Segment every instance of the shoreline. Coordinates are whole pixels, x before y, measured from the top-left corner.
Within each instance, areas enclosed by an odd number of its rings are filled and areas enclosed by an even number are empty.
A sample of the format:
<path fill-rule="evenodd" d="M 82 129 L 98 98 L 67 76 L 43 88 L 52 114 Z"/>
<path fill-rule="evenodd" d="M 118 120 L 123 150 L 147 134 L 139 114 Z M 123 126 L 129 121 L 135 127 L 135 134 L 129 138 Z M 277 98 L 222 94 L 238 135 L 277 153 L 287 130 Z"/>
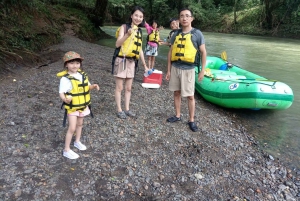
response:
<path fill-rule="evenodd" d="M 182 112 L 183 122 L 167 123 L 166 119 L 174 114 L 173 95 L 168 89 L 167 82 L 164 81 L 160 89 L 145 89 L 141 87 L 143 71 L 141 67 L 133 83 L 131 103 L 131 109 L 137 113 L 137 118 L 128 118 L 124 120 L 117 118 L 114 103 L 114 80 L 111 74 L 111 60 L 114 49 L 86 42 L 72 36 L 64 36 L 64 42 L 50 47 L 43 53 L 47 59 L 56 51 L 58 60 L 45 66 L 32 69 L 21 77 L 11 77 L 17 81 L 8 78 L 1 87 L 2 115 L 0 120 L 1 124 L 1 144 L 2 151 L 0 177 L 0 198 L 4 200 L 239 200 L 300 200 L 300 172 L 293 173 L 280 162 L 259 150 L 253 137 L 249 135 L 239 120 L 229 112 L 204 101 L 199 95 L 195 95 L 196 103 L 195 119 L 200 131 L 195 133 L 189 130 L 187 123 L 188 117 L 187 101 L 182 98 Z M 83 143 L 87 145 L 87 151 L 79 151 L 72 147 L 81 157 L 75 161 L 62 157 L 66 128 L 62 127 L 63 112 L 60 108 L 61 103 L 58 96 L 59 79 L 56 75 L 63 67 L 61 59 L 64 53 L 71 50 L 75 51 L 84 57 L 83 68 L 92 82 L 100 85 L 100 92 L 91 91 L 93 113 L 96 118 L 86 117 L 82 135 Z M 165 65 L 158 64 L 158 70 Z"/>

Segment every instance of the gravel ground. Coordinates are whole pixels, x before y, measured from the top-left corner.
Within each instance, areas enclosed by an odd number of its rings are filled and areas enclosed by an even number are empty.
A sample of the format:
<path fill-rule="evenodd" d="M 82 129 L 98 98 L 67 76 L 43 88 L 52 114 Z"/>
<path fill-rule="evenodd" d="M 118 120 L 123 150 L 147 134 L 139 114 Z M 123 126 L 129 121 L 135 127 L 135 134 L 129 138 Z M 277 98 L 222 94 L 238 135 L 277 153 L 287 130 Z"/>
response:
<path fill-rule="evenodd" d="M 224 110 L 204 101 L 200 96 L 196 95 L 196 121 L 201 130 L 195 133 L 190 131 L 187 124 L 188 118 L 187 102 L 183 98 L 182 107 L 183 121 L 171 124 L 166 122 L 167 117 L 174 115 L 173 95 L 168 89 L 167 81 L 164 81 L 160 89 L 145 89 L 141 87 L 143 73 L 141 69 L 133 82 L 131 109 L 137 113 L 137 117 L 123 120 L 117 118 L 114 100 L 114 79 L 110 72 L 113 49 L 86 42 L 72 36 L 66 36 L 63 43 L 50 47 L 43 52 L 47 61 L 48 65 L 17 73 L 1 81 L 1 106 L 0 129 L 1 133 L 0 194 L 0 200 L 145 200 L 208 200 L 212 201 L 229 200 L 241 201 L 254 200 L 270 201 L 277 200 L 300 201 L 300 171 L 291 171 L 277 160 L 259 150 L 255 141 L 235 116 Z M 63 54 L 71 49 L 79 53 L 85 58 L 83 65 L 90 78 L 91 83 L 100 84 L 100 91 L 92 91 L 92 105 L 95 118 L 85 117 L 82 141 L 88 148 L 85 152 L 74 149 L 81 157 L 76 160 L 70 160 L 62 156 L 66 128 L 62 128 L 63 112 L 58 94 L 59 79 L 55 75 L 63 68 L 62 59 Z M 157 64 L 157 69 L 165 71 L 165 64 Z"/>

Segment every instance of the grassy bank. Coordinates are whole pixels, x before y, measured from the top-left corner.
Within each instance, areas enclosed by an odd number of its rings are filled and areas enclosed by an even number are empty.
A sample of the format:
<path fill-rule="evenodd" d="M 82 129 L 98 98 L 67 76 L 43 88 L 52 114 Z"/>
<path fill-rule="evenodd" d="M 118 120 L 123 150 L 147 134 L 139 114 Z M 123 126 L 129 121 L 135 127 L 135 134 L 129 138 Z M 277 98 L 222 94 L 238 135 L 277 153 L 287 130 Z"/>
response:
<path fill-rule="evenodd" d="M 16 4 L 9 7 L 1 8 L 1 14 L 3 18 L 0 23 L 2 28 L 0 32 L 0 72 L 4 73 L 11 72 L 18 66 L 23 66 L 35 64 L 42 62 L 43 58 L 39 56 L 38 52 L 54 44 L 61 42 L 62 35 L 68 30 L 70 34 L 78 36 L 79 38 L 90 42 L 95 40 L 100 37 L 100 29 L 94 26 L 83 10 L 74 8 L 67 8 L 60 5 L 46 6 L 41 2 L 34 5 L 26 5 Z"/>

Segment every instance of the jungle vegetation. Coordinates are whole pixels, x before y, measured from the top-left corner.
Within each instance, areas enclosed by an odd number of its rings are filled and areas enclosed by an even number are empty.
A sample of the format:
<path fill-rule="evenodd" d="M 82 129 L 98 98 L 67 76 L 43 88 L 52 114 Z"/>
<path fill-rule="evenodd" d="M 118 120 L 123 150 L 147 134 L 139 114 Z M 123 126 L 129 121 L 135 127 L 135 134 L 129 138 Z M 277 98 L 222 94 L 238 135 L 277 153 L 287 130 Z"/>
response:
<path fill-rule="evenodd" d="M 300 0 L 0 0 L 0 71 L 4 72 L 8 70 L 17 63 L 33 63 L 39 60 L 38 52 L 49 46 L 60 42 L 62 35 L 66 28 L 71 26 L 73 30 L 79 38 L 92 42 L 106 36 L 101 30 L 101 26 L 106 25 L 118 25 L 127 21 L 130 15 L 131 9 L 136 5 L 143 7 L 146 14 L 145 18 L 148 20 L 155 18 L 161 26 L 169 27 L 169 18 L 178 16 L 178 12 L 182 7 L 187 7 L 193 10 L 195 19 L 192 26 L 199 28 L 203 31 L 271 36 L 275 37 L 300 38 Z"/>

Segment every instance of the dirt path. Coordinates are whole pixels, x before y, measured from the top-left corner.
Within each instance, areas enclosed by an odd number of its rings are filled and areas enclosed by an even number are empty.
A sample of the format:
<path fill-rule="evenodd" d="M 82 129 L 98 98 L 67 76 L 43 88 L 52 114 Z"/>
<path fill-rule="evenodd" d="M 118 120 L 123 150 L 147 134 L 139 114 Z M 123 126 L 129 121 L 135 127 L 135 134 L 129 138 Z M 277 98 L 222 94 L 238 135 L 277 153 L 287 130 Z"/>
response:
<path fill-rule="evenodd" d="M 137 118 L 122 120 L 116 117 L 114 98 L 114 80 L 110 72 L 110 65 L 113 49 L 85 42 L 73 36 L 66 36 L 63 43 L 48 48 L 44 53 L 49 65 L 18 73 L 1 81 L 1 105 L 0 130 L 1 134 L 0 193 L 0 200 L 163 200 L 233 200 L 237 201 L 252 200 L 299 200 L 300 172 L 294 174 L 273 158 L 256 149 L 255 142 L 238 120 L 228 112 L 206 102 L 199 96 L 196 96 L 196 121 L 201 128 L 199 132 L 194 133 L 189 130 L 187 123 L 188 118 L 187 101 L 183 100 L 182 107 L 183 121 L 172 124 L 166 122 L 167 117 L 174 114 L 173 97 L 165 81 L 160 89 L 145 89 L 141 87 L 143 71 L 139 72 L 133 85 L 131 107 L 138 114 Z M 61 102 L 58 96 L 59 79 L 56 75 L 62 68 L 62 55 L 71 49 L 79 53 L 84 57 L 84 69 L 88 74 L 92 83 L 100 84 L 100 92 L 92 91 L 93 112 L 96 118 L 86 117 L 82 138 L 88 149 L 79 153 L 80 159 L 70 160 L 62 156 L 66 128 L 62 127 L 63 112 L 60 108 Z M 157 64 L 157 68 L 164 71 L 164 64 Z"/>

